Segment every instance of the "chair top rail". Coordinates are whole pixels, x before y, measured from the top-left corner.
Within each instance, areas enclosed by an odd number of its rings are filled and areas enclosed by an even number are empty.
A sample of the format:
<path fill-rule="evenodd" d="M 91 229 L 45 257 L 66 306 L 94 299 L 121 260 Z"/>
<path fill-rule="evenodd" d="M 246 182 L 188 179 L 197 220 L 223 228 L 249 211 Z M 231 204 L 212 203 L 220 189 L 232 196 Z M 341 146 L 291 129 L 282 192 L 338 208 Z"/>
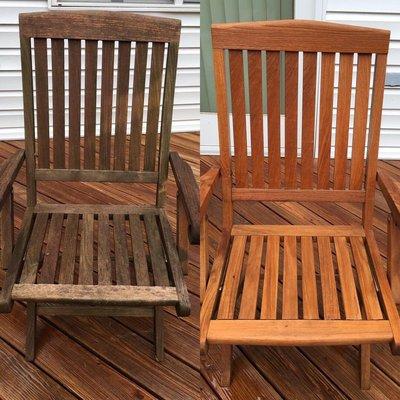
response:
<path fill-rule="evenodd" d="M 386 54 L 388 50 L 390 31 L 386 30 L 353 26 L 349 25 L 318 21 L 298 20 L 282 20 L 278 21 L 266 21 L 212 24 L 212 32 L 213 48 L 218 49 L 236 49 L 282 51 L 365 53 L 375 53 Z"/>
<path fill-rule="evenodd" d="M 19 23 L 21 36 L 27 37 L 93 40 L 130 41 L 161 42 L 179 43 L 181 20 L 140 15 L 128 12 L 102 11 L 52 11 L 46 12 L 23 13 L 19 15 Z"/>

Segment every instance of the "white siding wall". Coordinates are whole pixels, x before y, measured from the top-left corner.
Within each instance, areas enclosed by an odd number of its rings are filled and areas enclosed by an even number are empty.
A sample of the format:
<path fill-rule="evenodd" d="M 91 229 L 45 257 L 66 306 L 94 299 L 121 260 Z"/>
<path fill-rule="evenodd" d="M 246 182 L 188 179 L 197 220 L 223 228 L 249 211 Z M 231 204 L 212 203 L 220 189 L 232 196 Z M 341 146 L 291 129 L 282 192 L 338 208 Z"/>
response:
<path fill-rule="evenodd" d="M 391 39 L 388 57 L 388 62 L 387 73 L 400 73 L 400 0 L 382 0 L 376 1 L 354 0 L 326 0 L 325 9 L 323 13 L 323 18 L 329 21 L 391 30 Z M 400 158 L 400 87 L 386 87 L 385 92 L 380 147 L 380 152 L 379 156 L 382 158 Z"/>
<path fill-rule="evenodd" d="M 22 88 L 18 28 L 18 15 L 22 12 L 44 11 L 48 10 L 47 0 L 16 0 L 12 1 L 0 1 L 0 140 L 23 138 L 23 121 Z M 178 18 L 182 20 L 182 31 L 178 65 L 177 82 L 173 122 L 173 132 L 195 131 L 199 129 L 200 74 L 200 51 L 199 47 L 200 29 L 199 13 L 169 13 L 155 13 L 151 15 L 162 15 L 167 17 Z"/>

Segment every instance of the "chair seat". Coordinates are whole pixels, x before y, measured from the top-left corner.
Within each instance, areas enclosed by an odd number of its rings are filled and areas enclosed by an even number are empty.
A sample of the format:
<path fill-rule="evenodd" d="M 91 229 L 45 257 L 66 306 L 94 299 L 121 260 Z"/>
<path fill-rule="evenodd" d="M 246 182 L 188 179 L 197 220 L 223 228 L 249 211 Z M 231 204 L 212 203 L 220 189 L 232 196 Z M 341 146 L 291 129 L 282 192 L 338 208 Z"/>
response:
<path fill-rule="evenodd" d="M 282 345 L 296 345 L 362 343 L 391 340 L 393 336 L 389 322 L 379 298 L 364 230 L 361 226 L 350 226 L 234 225 L 231 232 L 230 247 L 226 257 L 226 271 L 223 276 L 220 292 L 207 334 L 207 340 L 211 343 Z"/>
<path fill-rule="evenodd" d="M 175 305 L 181 314 L 187 314 L 189 310 L 188 296 L 170 226 L 163 210 L 155 207 L 84 205 L 38 205 L 35 210 L 33 228 L 26 248 L 20 280 L 13 286 L 12 299 L 49 303 L 74 303 L 142 306 Z"/>

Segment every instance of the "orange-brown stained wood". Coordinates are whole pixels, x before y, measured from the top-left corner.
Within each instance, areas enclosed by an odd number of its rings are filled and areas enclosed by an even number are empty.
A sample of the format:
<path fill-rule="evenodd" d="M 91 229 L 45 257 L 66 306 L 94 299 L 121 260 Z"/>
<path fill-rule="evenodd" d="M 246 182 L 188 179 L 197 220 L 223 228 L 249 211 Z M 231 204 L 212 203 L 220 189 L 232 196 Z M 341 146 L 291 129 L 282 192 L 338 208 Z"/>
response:
<path fill-rule="evenodd" d="M 229 52 L 230 79 L 231 85 L 232 114 L 233 124 L 235 163 L 235 167 L 236 187 L 247 187 L 247 149 L 246 126 L 245 94 L 244 87 L 243 51 L 239 50 L 234 50 Z"/>
<path fill-rule="evenodd" d="M 252 170 L 253 170 L 252 181 L 252 186 L 256 188 L 262 188 L 265 186 L 264 179 L 264 150 L 263 127 L 262 93 L 262 76 L 261 51 L 248 51 L 248 58 L 249 82 L 250 114 L 251 146 Z"/>

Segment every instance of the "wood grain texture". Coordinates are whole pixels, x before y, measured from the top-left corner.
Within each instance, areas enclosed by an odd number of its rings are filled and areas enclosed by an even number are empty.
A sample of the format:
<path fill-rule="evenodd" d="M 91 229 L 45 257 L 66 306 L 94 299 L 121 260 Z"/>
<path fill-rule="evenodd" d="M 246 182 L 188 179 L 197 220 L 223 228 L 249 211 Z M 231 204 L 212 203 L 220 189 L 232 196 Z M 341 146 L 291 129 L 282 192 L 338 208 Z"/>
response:
<path fill-rule="evenodd" d="M 246 268 L 246 271 L 242 293 L 240 306 L 239 319 L 254 319 L 256 315 L 257 299 L 256 292 L 257 294 L 260 282 L 261 261 L 262 257 L 264 237 L 259 236 L 255 236 L 250 238 L 250 245 L 249 256 Z"/>
<path fill-rule="evenodd" d="M 334 79 L 335 53 L 323 53 L 322 55 L 320 101 L 319 130 L 318 155 L 318 181 L 317 185 L 318 189 L 328 189 L 329 185 L 330 175 L 329 162 L 331 155 L 332 114 L 333 110 L 333 99 Z"/>
<path fill-rule="evenodd" d="M 350 119 L 350 107 L 353 65 L 353 54 L 340 54 L 339 77 L 338 99 L 337 110 L 337 118 L 335 142 L 335 157 L 334 182 L 334 189 L 345 189 L 345 179 L 348 145 L 348 139 Z"/>
<path fill-rule="evenodd" d="M 102 170 L 110 169 L 111 163 L 111 143 L 113 92 L 114 64 L 115 43 L 112 41 L 104 41 L 102 51 L 102 70 L 101 93 L 100 129 L 100 140 L 99 163 L 99 169 L 104 169 Z"/>
<path fill-rule="evenodd" d="M 130 58 L 131 48 L 131 42 L 121 41 L 120 40 L 118 48 L 118 64 L 117 87 L 116 114 L 115 119 L 114 161 L 114 170 L 125 170 L 125 151 L 127 143 L 126 142 L 127 117 L 128 101 L 129 77 Z"/>
<path fill-rule="evenodd" d="M 68 168 L 80 169 L 80 155 L 81 113 L 81 40 L 68 40 L 68 49 L 69 93 L 69 161 Z"/>
<path fill-rule="evenodd" d="M 35 62 L 36 92 L 37 124 L 37 140 L 38 166 L 42 168 L 49 168 L 50 163 L 49 134 L 49 116 L 48 81 L 47 40 L 35 38 L 34 41 Z"/>
<path fill-rule="evenodd" d="M 302 105 L 302 129 L 301 164 L 301 189 L 311 189 L 313 180 L 314 141 L 316 98 L 316 82 L 317 78 L 316 74 L 317 66 L 317 53 L 304 52 L 303 55 L 303 82 Z"/>
<path fill-rule="evenodd" d="M 268 124 L 268 157 L 269 161 L 268 166 L 268 174 L 269 188 L 280 188 L 280 155 L 281 151 L 280 144 L 280 52 L 267 52 L 267 102 Z"/>
<path fill-rule="evenodd" d="M 282 311 L 282 319 L 292 320 L 298 318 L 298 304 L 297 281 L 296 239 L 294 236 L 284 236 L 284 257 L 283 288 Z"/>
<path fill-rule="evenodd" d="M 248 58 L 249 80 L 250 121 L 251 139 L 251 149 L 252 169 L 253 173 L 252 178 L 252 186 L 255 188 L 262 188 L 265 186 L 264 179 L 264 166 L 263 162 L 264 158 L 263 118 L 262 101 L 262 76 L 261 51 L 248 51 Z"/>
<path fill-rule="evenodd" d="M 97 61 L 98 41 L 86 40 L 85 55 L 85 94 L 84 105 L 85 109 L 84 120 L 84 169 L 95 169 L 95 141 L 96 119 L 96 100 L 97 92 L 96 94 L 97 76 Z"/>
<path fill-rule="evenodd" d="M 179 42 L 181 21 L 177 19 L 155 17 L 140 15 L 133 13 L 121 13 L 113 11 L 64 11 L 62 12 L 54 11 L 48 12 L 24 13 L 19 15 L 19 20 L 21 35 L 29 37 L 40 37 L 63 38 L 90 40 L 113 40 L 140 41 L 169 42 Z"/>
<path fill-rule="evenodd" d="M 54 151 L 54 168 L 65 168 L 65 93 L 64 58 L 64 40 L 60 39 L 52 39 L 51 42 L 52 66 L 52 82 L 53 104 L 53 129 Z"/>
<path fill-rule="evenodd" d="M 145 84 L 147 60 L 148 48 L 148 42 L 136 42 L 135 56 L 134 79 L 133 85 L 132 106 L 130 141 L 129 164 L 129 170 L 140 170 L 141 138 L 143 127 L 143 112 L 144 100 Z"/>
<path fill-rule="evenodd" d="M 352 150 L 352 161 L 349 188 L 352 189 L 361 189 L 363 184 L 364 172 L 364 158 L 366 137 L 366 133 L 368 109 L 368 103 L 370 83 L 371 67 L 371 54 L 359 54 L 358 56 L 357 69 L 355 106 L 354 115 L 355 115 L 354 122 Z"/>
<path fill-rule="evenodd" d="M 245 251 L 245 245 L 247 240 L 247 236 L 236 236 L 233 240 L 232 248 L 230 254 L 224 285 L 221 296 L 218 312 L 218 319 L 232 319 L 235 310 L 236 300 L 242 268 L 242 263 Z"/>
<path fill-rule="evenodd" d="M 318 250 L 321 280 L 322 294 L 324 318 L 326 320 L 335 320 L 340 319 L 340 314 L 335 277 L 334 265 L 333 265 L 331 244 L 329 237 L 317 237 Z"/>
<path fill-rule="evenodd" d="M 267 240 L 266 255 L 265 260 L 266 260 L 262 299 L 260 319 L 277 319 L 278 290 L 279 261 L 279 254 L 280 236 L 269 236 Z"/>
<path fill-rule="evenodd" d="M 301 265 L 302 271 L 302 288 L 303 310 L 303 318 L 312 320 L 319 319 L 318 300 L 316 277 L 315 262 L 314 256 L 313 241 L 312 237 L 302 236 L 301 239 L 301 255 L 302 261 Z"/>
<path fill-rule="evenodd" d="M 234 143 L 235 167 L 236 187 L 247 187 L 247 143 L 245 97 L 244 77 L 243 58 L 243 52 L 240 50 L 231 50 L 229 54 L 230 80 L 231 88 L 232 114 Z"/>
<path fill-rule="evenodd" d="M 297 152 L 297 126 L 298 98 L 298 52 L 286 52 L 285 55 L 285 188 L 292 189 L 296 187 L 296 174 Z"/>
<path fill-rule="evenodd" d="M 93 272 L 94 254 L 93 250 L 94 242 L 93 243 L 94 237 L 93 228 L 94 222 L 94 215 L 84 213 L 82 219 L 81 237 L 80 244 L 80 253 L 79 272 L 78 281 L 79 285 L 89 285 L 93 284 Z"/>
<path fill-rule="evenodd" d="M 300 20 L 283 20 L 281 21 L 263 21 L 217 24 L 212 24 L 212 33 L 213 47 L 217 49 L 229 48 L 234 49 L 291 51 L 320 52 L 332 52 L 387 53 L 390 33 L 389 31 L 327 22 Z"/>
<path fill-rule="evenodd" d="M 146 136 L 144 170 L 149 171 L 154 171 L 156 163 L 156 152 L 158 132 L 160 105 L 162 81 L 162 73 L 164 54 L 164 43 L 154 43 L 152 49 L 150 81 L 147 119 Z"/>

